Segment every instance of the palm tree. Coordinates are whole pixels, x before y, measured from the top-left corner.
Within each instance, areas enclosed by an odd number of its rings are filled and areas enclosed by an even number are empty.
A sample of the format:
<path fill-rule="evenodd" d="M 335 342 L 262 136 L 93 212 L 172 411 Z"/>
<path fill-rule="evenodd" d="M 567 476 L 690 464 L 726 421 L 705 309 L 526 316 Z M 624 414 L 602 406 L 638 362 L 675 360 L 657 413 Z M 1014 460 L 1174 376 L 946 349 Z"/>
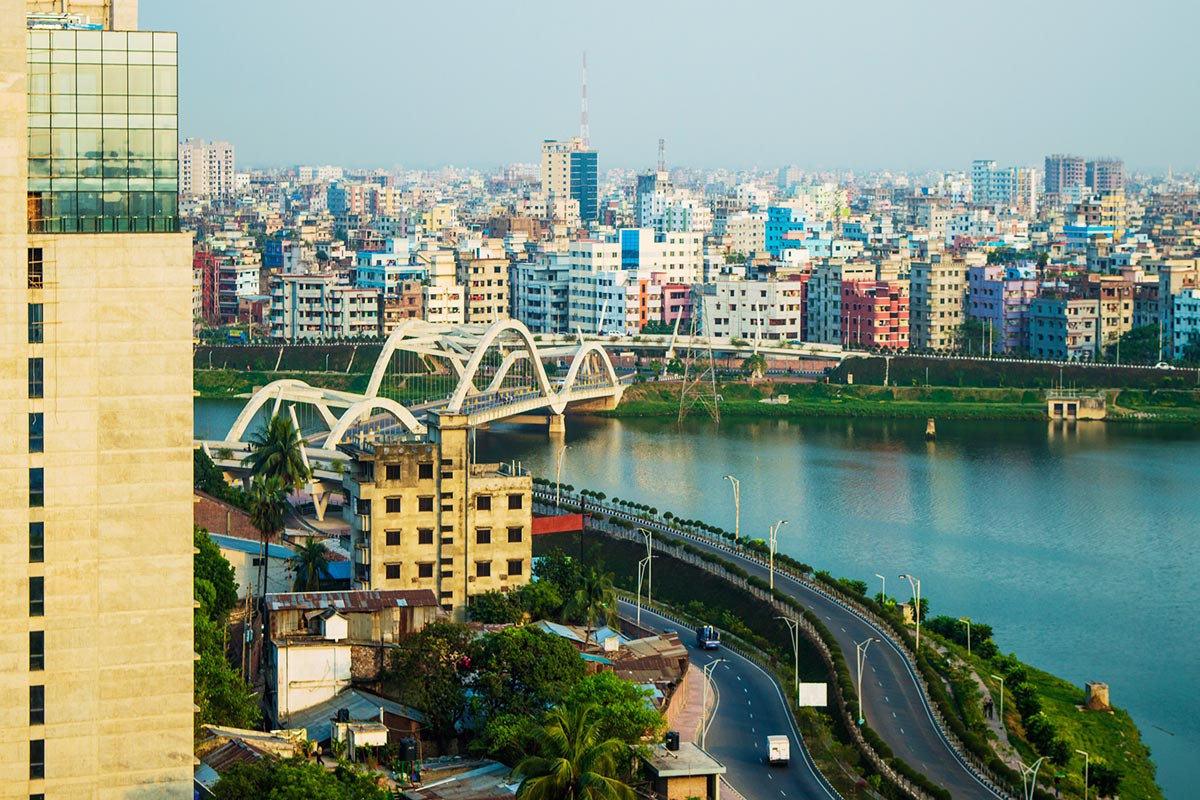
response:
<path fill-rule="evenodd" d="M 323 574 L 327 579 L 331 577 L 328 567 L 327 548 L 323 542 L 318 542 L 310 535 L 299 548 L 291 560 L 295 573 L 293 584 L 293 591 L 320 591 L 320 580 Z"/>
<path fill-rule="evenodd" d="M 304 440 L 288 416 L 275 414 L 265 426 L 253 435 L 250 441 L 253 450 L 243 461 L 251 468 L 252 479 L 273 478 L 290 492 L 300 486 L 310 478 L 310 471 L 303 457 Z"/>
<path fill-rule="evenodd" d="M 590 565 L 581 576 L 581 584 L 570 604 L 569 613 L 573 616 L 582 616 L 586 624 L 586 635 L 585 644 L 595 629 L 597 620 L 609 623 L 615 622 L 617 609 L 611 574 L 603 574 Z"/>
<path fill-rule="evenodd" d="M 615 777 L 618 763 L 626 747 L 617 739 L 600 740 L 595 705 L 587 704 L 574 707 L 553 709 L 549 712 L 545 726 L 537 735 L 539 755 L 525 757 L 514 770 L 514 775 L 523 778 L 515 796 L 520 800 L 635 800 L 633 789 Z"/>
<path fill-rule="evenodd" d="M 260 533 L 260 554 L 259 589 L 261 596 L 266 594 L 266 586 L 267 544 L 271 537 L 277 534 L 283 529 L 284 509 L 286 502 L 286 492 L 275 479 L 265 478 L 254 482 L 251 486 L 250 495 L 250 522 Z"/>

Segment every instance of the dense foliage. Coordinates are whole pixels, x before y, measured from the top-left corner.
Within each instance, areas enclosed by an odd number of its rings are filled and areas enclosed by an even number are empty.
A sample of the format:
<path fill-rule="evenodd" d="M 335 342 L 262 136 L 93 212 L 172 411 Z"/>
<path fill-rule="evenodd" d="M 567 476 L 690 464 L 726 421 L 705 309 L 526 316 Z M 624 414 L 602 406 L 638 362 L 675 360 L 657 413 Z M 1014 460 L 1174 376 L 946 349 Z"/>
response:
<path fill-rule="evenodd" d="M 385 800 L 387 794 L 370 777 L 341 765 L 333 771 L 327 771 L 324 767 L 298 759 L 277 760 L 268 759 L 252 764 L 234 764 L 225 771 L 214 789 L 215 800 Z"/>

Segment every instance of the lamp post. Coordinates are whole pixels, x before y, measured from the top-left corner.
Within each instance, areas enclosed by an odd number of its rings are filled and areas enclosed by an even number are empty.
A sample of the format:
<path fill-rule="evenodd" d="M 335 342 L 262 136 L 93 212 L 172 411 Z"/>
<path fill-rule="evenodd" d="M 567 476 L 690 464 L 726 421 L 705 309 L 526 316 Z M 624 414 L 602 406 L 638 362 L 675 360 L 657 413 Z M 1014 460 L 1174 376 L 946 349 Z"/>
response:
<path fill-rule="evenodd" d="M 783 525 L 787 524 L 787 520 L 779 520 L 776 524 L 770 527 L 769 538 L 769 579 L 770 589 L 774 589 L 773 572 L 773 563 L 777 542 L 777 536 L 779 528 Z"/>
<path fill-rule="evenodd" d="M 556 461 L 556 478 L 555 482 L 556 486 L 555 503 L 556 512 L 559 507 L 561 488 L 561 472 L 563 457 L 567 449 L 569 449 L 569 445 L 564 444 L 557 452 Z"/>
<path fill-rule="evenodd" d="M 1044 757 L 1040 757 L 1032 766 L 1028 766 L 1020 762 L 1025 800 L 1032 800 L 1036 789 L 1036 775 L 1041 763 L 1044 761 Z"/>
<path fill-rule="evenodd" d="M 921 608 L 920 597 L 920 580 L 906 573 L 898 576 L 909 581 L 914 593 L 916 607 L 914 612 L 914 616 L 916 621 L 916 652 L 919 653 L 920 635 Z"/>
<path fill-rule="evenodd" d="M 725 475 L 723 478 L 730 481 L 733 489 L 735 512 L 735 542 L 739 540 L 740 524 L 740 481 L 731 475 Z"/>
<path fill-rule="evenodd" d="M 971 658 L 971 623 L 969 618 L 964 617 L 957 620 L 960 622 L 965 624 L 967 629 L 967 636 L 968 658 Z"/>
<path fill-rule="evenodd" d="M 785 616 L 776 616 L 787 624 L 791 635 L 794 653 L 795 662 L 794 671 L 794 679 L 797 705 L 799 705 L 798 654 L 799 656 L 799 623 L 797 619 Z"/>
<path fill-rule="evenodd" d="M 862 675 L 865 664 L 866 652 L 872 642 L 879 641 L 876 638 L 870 637 L 860 643 L 856 643 L 857 657 L 857 687 L 859 712 L 858 717 L 858 724 L 862 727 L 864 720 L 862 709 Z"/>
<path fill-rule="evenodd" d="M 886 579 L 884 575 L 876 573 L 875 577 L 879 577 L 882 583 L 881 592 L 881 606 L 885 604 L 887 599 L 886 590 Z"/>
<path fill-rule="evenodd" d="M 649 565 L 650 560 L 648 556 L 647 558 L 641 559 L 638 563 L 637 596 L 636 626 L 640 629 L 641 593 L 642 582 L 644 571 Z"/>
<path fill-rule="evenodd" d="M 711 674 L 711 670 L 718 664 L 727 660 L 720 658 L 712 661 L 707 664 L 702 668 L 703 678 L 702 713 L 701 738 L 700 748 L 705 749 L 706 734 L 708 725 L 707 714 L 707 702 L 708 686 Z"/>
<path fill-rule="evenodd" d="M 645 537 L 647 555 L 645 559 L 647 566 L 646 572 L 647 578 L 646 582 L 647 588 L 647 602 L 649 605 L 652 601 L 652 531 L 645 528 L 638 528 L 639 532 Z"/>
<path fill-rule="evenodd" d="M 992 678 L 999 681 L 1000 685 L 1000 723 L 1003 730 L 1004 727 L 1003 705 L 1004 697 L 1004 684 L 1005 680 L 1003 676 L 999 676 L 992 674 Z"/>
<path fill-rule="evenodd" d="M 1084 791 L 1083 800 L 1087 800 L 1089 769 L 1090 755 L 1085 751 L 1077 749 L 1074 751 L 1085 756 L 1084 785 Z"/>

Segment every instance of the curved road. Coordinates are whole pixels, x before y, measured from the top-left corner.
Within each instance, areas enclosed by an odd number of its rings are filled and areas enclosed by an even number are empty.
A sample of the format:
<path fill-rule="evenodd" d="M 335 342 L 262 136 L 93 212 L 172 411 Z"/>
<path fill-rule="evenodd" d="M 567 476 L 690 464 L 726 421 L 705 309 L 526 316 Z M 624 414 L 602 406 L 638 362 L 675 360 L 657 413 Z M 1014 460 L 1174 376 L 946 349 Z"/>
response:
<path fill-rule="evenodd" d="M 900 649 L 884 632 L 849 609 L 814 588 L 776 570 L 776 587 L 793 597 L 820 617 L 838 642 L 854 679 L 858 677 L 854 669 L 856 643 L 871 638 L 880 639 L 867 651 L 867 667 L 862 683 L 863 717 L 900 759 L 949 791 L 956 800 L 991 800 L 1006 797 L 981 781 L 942 735 L 927 705 L 912 666 Z M 769 573 L 767 566 L 707 539 L 670 529 L 663 525 L 605 506 L 605 511 L 656 531 L 685 540 L 702 549 L 736 562 L 751 574 L 767 581 Z"/>
<path fill-rule="evenodd" d="M 820 774 L 800 737 L 787 701 L 774 678 L 752 661 L 724 647 L 711 652 L 697 648 L 689 631 L 673 621 L 643 607 L 641 614 L 643 626 L 659 630 L 676 629 L 688 651 L 692 665 L 699 670 L 716 658 L 726 661 L 710 670 L 714 702 L 706 735 L 706 750 L 727 767 L 726 781 L 746 798 L 811 798 L 815 800 L 842 800 Z M 787 734 L 791 740 L 791 763 L 786 767 L 769 767 L 766 763 L 765 740 L 767 735 Z M 635 606 L 622 600 L 621 605 L 631 620 Z"/>

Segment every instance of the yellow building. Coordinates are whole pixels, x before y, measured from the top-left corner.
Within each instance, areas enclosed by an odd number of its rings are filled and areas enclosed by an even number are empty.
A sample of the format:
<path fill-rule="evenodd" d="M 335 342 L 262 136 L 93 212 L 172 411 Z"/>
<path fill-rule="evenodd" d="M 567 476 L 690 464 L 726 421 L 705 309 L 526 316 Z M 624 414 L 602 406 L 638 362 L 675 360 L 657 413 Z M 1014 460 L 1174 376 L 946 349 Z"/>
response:
<path fill-rule="evenodd" d="M 382 437 L 340 446 L 351 459 L 342 482 L 349 498 L 345 507 L 351 515 L 351 536 L 354 559 L 353 588 L 375 590 L 432 589 L 443 608 L 459 620 L 465 619 L 470 596 L 493 590 L 507 591 L 529 582 L 531 575 L 531 477 L 510 474 L 501 464 L 469 464 L 466 416 L 431 413 L 429 436 Z"/>
<path fill-rule="evenodd" d="M 193 760 L 192 532 L 191 236 L 177 232 L 177 54 L 175 33 L 136 31 L 136 3 L 119 0 L 55 3 L 0 0 L 0 308 L 0 510 L 0 752 L 0 798 L 190 798 Z"/>

